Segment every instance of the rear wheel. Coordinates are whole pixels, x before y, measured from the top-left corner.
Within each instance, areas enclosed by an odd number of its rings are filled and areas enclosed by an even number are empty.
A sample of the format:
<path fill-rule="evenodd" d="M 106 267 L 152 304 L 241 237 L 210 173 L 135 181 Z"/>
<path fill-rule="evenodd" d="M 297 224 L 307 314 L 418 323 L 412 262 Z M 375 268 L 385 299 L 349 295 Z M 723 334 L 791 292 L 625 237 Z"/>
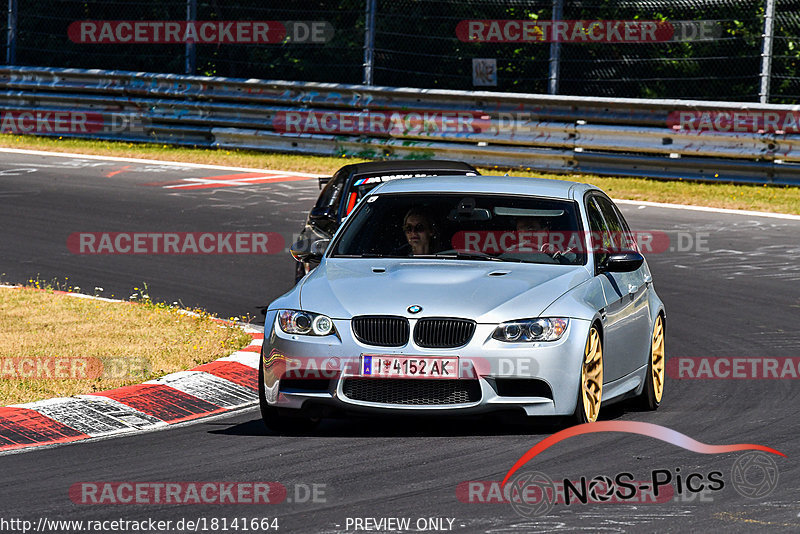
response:
<path fill-rule="evenodd" d="M 580 386 L 578 393 L 577 404 L 572 419 L 575 424 L 595 422 L 598 417 L 602 400 L 603 378 L 603 357 L 602 340 L 598 328 L 593 324 L 588 335 L 581 369 Z"/>
<path fill-rule="evenodd" d="M 638 407 L 645 410 L 656 410 L 660 405 L 663 395 L 665 379 L 665 331 L 663 317 L 659 314 L 654 324 L 651 342 L 651 349 L 646 379 L 642 393 L 636 399 Z"/>
<path fill-rule="evenodd" d="M 291 410 L 292 413 L 277 408 L 268 404 L 264 389 L 263 346 L 261 356 L 259 359 L 258 382 L 259 402 L 262 419 L 266 427 L 276 433 L 281 434 L 303 434 L 311 431 L 319 424 L 319 419 L 307 417 L 300 410 Z"/>

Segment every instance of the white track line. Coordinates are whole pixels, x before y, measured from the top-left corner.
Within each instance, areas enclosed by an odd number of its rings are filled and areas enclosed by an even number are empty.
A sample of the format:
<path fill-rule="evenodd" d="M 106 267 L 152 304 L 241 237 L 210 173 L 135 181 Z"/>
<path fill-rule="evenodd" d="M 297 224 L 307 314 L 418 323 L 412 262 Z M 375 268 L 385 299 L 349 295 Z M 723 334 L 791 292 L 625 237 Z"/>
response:
<path fill-rule="evenodd" d="M 634 200 L 614 199 L 615 203 L 622 204 L 637 205 L 662 208 L 687 210 L 694 211 L 720 213 L 745 216 L 753 216 L 774 218 L 800 221 L 800 215 L 785 214 L 779 213 L 754 211 L 729 209 L 709 207 L 690 205 L 674 204 Z"/>
<path fill-rule="evenodd" d="M 282 174 L 288 172 L 283 170 L 278 170 L 262 169 L 205 164 L 191 163 L 162 160 L 154 160 L 133 158 L 80 154 L 78 153 L 67 153 L 22 149 L 6 148 L 0 147 L 0 153 L 5 153 L 60 157 L 98 160 L 150 164 L 154 164 L 192 168 L 249 172 L 277 173 Z M 294 176 L 302 176 L 314 178 L 325 176 L 325 175 L 297 172 L 289 172 Z"/>
<path fill-rule="evenodd" d="M 165 165 L 195 168 L 249 172 L 279 173 L 316 178 L 325 175 L 289 171 L 226 166 L 169 161 L 80 154 L 21 149 L 5 148 L 0 147 L 0 153 L 9 153 L 61 157 L 88 159 Z M 663 203 L 646 201 L 615 199 L 618 203 L 674 209 L 731 214 L 735 215 L 767 217 L 791 220 L 800 220 L 800 215 L 796 215 L 768 212 L 728 209 L 689 205 Z"/>

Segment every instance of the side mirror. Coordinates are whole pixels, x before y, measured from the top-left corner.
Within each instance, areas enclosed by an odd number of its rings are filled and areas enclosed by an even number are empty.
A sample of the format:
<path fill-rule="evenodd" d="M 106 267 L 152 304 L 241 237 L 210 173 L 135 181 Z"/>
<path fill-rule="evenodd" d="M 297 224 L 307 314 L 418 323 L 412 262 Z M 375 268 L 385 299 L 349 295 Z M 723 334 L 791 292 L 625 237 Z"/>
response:
<path fill-rule="evenodd" d="M 327 248 L 330 243 L 330 239 L 323 239 L 311 242 L 304 240 L 296 241 L 290 248 L 290 252 L 294 259 L 299 262 L 319 263 Z"/>
<path fill-rule="evenodd" d="M 326 218 L 333 218 L 332 210 L 328 207 L 315 207 L 311 209 L 309 215 L 310 219 L 315 220 Z"/>
<path fill-rule="evenodd" d="M 631 272 L 637 270 L 644 263 L 644 258 L 640 253 L 633 251 L 610 253 L 605 261 L 600 264 L 599 268 L 599 272 Z"/>

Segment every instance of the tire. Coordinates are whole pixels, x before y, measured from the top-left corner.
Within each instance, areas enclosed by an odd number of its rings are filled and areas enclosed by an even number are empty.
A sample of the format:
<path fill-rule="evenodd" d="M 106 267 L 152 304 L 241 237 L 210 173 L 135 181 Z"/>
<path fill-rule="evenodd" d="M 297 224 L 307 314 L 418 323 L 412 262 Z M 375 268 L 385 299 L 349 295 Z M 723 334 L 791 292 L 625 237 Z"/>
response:
<path fill-rule="evenodd" d="M 602 337 L 596 325 L 592 325 L 588 334 L 582 362 L 581 371 L 576 407 L 571 419 L 572 424 L 579 424 L 595 422 L 598 417 L 602 402 L 603 370 L 603 358 Z"/>
<path fill-rule="evenodd" d="M 290 435 L 305 434 L 311 432 L 319 423 L 319 419 L 307 417 L 299 410 L 291 410 L 291 414 L 268 404 L 264 390 L 263 348 L 259 359 L 258 378 L 259 405 L 263 422 L 268 429 L 278 434 L 286 434 Z"/>
<path fill-rule="evenodd" d="M 662 314 L 659 314 L 653 327 L 653 332 L 651 336 L 651 345 L 647 373 L 643 390 L 634 400 L 634 406 L 639 409 L 647 411 L 654 411 L 660 406 L 664 391 L 666 358 L 665 353 L 665 325 Z"/>

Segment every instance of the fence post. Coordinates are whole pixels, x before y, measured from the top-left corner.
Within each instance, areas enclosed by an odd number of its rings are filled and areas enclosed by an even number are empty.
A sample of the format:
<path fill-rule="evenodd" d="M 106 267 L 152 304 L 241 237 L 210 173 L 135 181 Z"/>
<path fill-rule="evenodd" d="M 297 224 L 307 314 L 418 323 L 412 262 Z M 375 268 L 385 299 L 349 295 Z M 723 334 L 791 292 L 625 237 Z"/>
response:
<path fill-rule="evenodd" d="M 772 64 L 772 55 L 774 28 L 775 0 L 766 0 L 766 4 L 761 59 L 759 103 L 767 103 L 769 99 Z"/>
<path fill-rule="evenodd" d="M 196 44 L 193 42 L 186 42 L 185 59 L 185 74 L 192 75 L 196 73 Z M 187 0 L 186 9 L 187 7 L 186 16 L 186 22 L 192 22 L 196 21 L 197 15 L 197 0 Z"/>
<path fill-rule="evenodd" d="M 548 94 L 558 94 L 559 87 L 559 77 L 561 50 L 561 43 L 554 39 L 550 46 L 549 75 Z M 553 0 L 552 17 L 553 24 L 563 18 L 563 0 Z"/>
<path fill-rule="evenodd" d="M 364 62 L 363 84 L 368 85 L 373 85 L 374 49 L 375 25 L 375 19 L 377 8 L 377 0 L 366 0 L 365 27 Z"/>
<path fill-rule="evenodd" d="M 17 0 L 8 0 L 7 32 L 6 55 L 6 65 L 15 65 L 16 63 L 17 26 L 17 20 L 18 4 Z"/>

